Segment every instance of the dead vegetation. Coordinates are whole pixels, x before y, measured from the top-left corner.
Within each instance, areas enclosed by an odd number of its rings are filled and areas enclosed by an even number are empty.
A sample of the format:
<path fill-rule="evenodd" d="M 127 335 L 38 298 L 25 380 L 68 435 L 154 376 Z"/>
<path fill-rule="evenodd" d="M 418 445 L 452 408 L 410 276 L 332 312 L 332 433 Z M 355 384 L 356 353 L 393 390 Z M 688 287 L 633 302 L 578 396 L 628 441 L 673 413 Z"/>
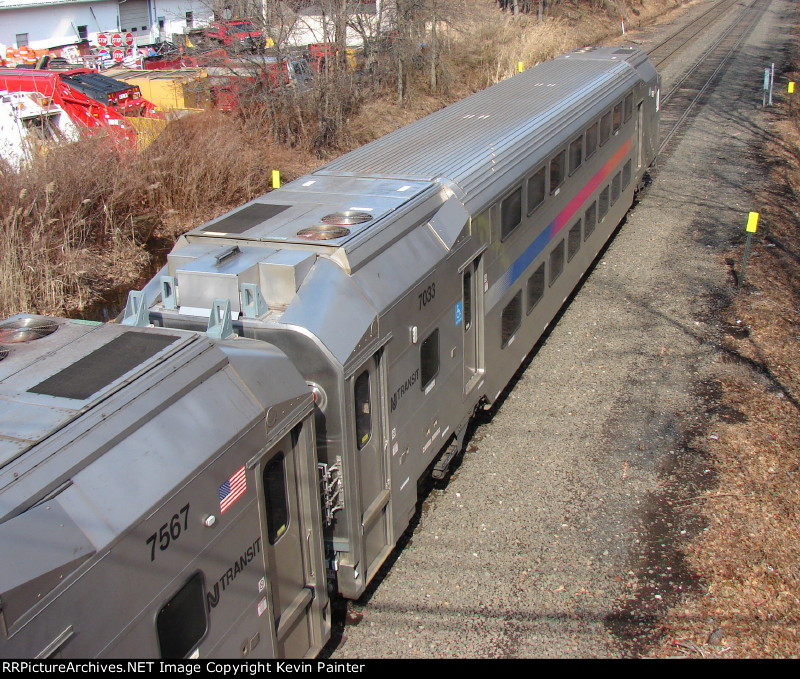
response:
<path fill-rule="evenodd" d="M 261 90 L 236 114 L 204 113 L 175 121 L 145 150 L 137 155 L 112 148 L 107 139 L 92 137 L 48 153 L 18 175 L 0 164 L 0 213 L 4 227 L 0 236 L 0 318 L 20 312 L 101 318 L 115 314 L 126 290 L 143 283 L 160 265 L 175 236 L 270 189 L 270 170 L 279 168 L 285 181 L 293 179 L 326 159 L 362 144 L 514 73 L 518 60 L 527 67 L 577 45 L 588 44 L 618 32 L 618 16 L 623 12 L 636 24 L 682 4 L 681 0 L 579 0 L 550 2 L 542 23 L 533 14 L 514 17 L 499 11 L 494 0 L 438 0 L 436 79 L 432 82 L 429 59 L 420 41 L 420 53 L 407 60 L 403 95 L 399 100 L 389 58 L 383 67 L 360 79 L 342 74 L 322 78 L 305 97 L 289 90 L 278 96 Z"/>
<path fill-rule="evenodd" d="M 152 273 L 159 257 L 179 233 L 269 190 L 271 168 L 281 168 L 288 176 L 297 175 L 310 159 L 302 153 L 269 142 L 268 132 L 255 121 L 209 112 L 182 119 L 169 125 L 156 143 L 138 155 L 110 146 L 108 139 L 94 136 L 52 150 L 19 173 L 0 167 L 0 210 L 3 226 L 0 237 L 0 317 L 24 311 L 47 314 L 98 317 L 117 314 L 117 293 L 139 285 Z"/>
<path fill-rule="evenodd" d="M 645 0 L 613 4 L 615 9 L 598 14 L 597 3 L 561 2 L 561 12 L 539 24 L 534 15 L 512 18 L 497 11 L 492 0 L 474 0 L 457 20 L 442 27 L 443 54 L 436 93 L 426 87 L 423 66 L 401 103 L 388 82 L 377 79 L 348 106 L 335 111 L 347 121 L 333 139 L 325 134 L 325 121 L 312 116 L 341 83 L 317 91 L 305 108 L 289 97 L 278 113 L 254 106 L 237 116 L 209 112 L 176 121 L 146 150 L 137 156 L 110 148 L 106 139 L 95 137 L 52 151 L 18 174 L 0 166 L 0 318 L 23 311 L 95 318 L 117 301 L 114 292 L 136 287 L 151 273 L 177 234 L 269 190 L 270 169 L 281 169 L 285 181 L 300 175 L 329 155 L 363 144 L 442 106 L 512 74 L 519 60 L 527 67 L 577 45 L 598 42 L 617 32 L 618 14 L 625 13 L 632 27 L 682 3 L 678 0 Z M 751 378 L 725 380 L 721 400 L 731 417 L 716 417 L 698 445 L 712 457 L 718 483 L 713 489 L 694 499 L 708 528 L 686 548 L 688 562 L 706 584 L 705 594 L 670 612 L 662 628 L 662 641 L 651 655 L 705 657 L 798 657 L 800 646 L 800 425 L 800 292 L 800 225 L 795 210 L 800 186 L 800 102 L 779 114 L 768 155 L 779 159 L 772 170 L 775 184 L 781 187 L 763 211 L 760 231 L 748 266 L 747 283 L 727 313 L 726 359 L 750 366 Z M 738 269 L 741 249 L 728 255 Z"/>
<path fill-rule="evenodd" d="M 746 281 L 722 320 L 726 331 L 723 360 L 746 366 L 748 377 L 725 379 L 720 400 L 728 417 L 714 419 L 698 445 L 709 452 L 719 482 L 696 502 L 708 527 L 685 548 L 689 564 L 706 584 L 702 597 L 686 601 L 669 614 L 657 655 L 738 658 L 797 658 L 800 654 L 800 414 L 800 264 L 800 223 L 796 210 L 800 180 L 800 110 L 796 98 L 782 96 L 776 108 L 774 127 L 769 131 L 762 157 L 771 159 L 770 188 L 746 271 Z M 742 245 L 728 255 L 727 264 L 737 272 L 741 269 Z M 786 73 L 779 81 L 800 80 L 800 72 Z"/>

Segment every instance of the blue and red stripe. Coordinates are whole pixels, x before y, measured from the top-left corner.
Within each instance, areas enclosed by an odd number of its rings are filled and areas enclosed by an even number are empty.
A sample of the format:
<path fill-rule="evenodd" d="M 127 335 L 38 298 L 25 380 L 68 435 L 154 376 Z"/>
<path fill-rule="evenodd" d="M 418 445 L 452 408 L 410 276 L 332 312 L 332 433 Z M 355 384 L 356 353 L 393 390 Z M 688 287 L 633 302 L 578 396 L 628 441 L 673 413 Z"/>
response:
<path fill-rule="evenodd" d="M 624 143 L 614 154 L 579 191 L 559 213 L 555 218 L 514 261 L 508 271 L 493 284 L 487 295 L 487 309 L 492 308 L 500 299 L 504 293 L 508 290 L 566 225 L 571 223 L 576 214 L 580 213 L 589 198 L 596 190 L 614 171 L 623 161 L 630 151 L 632 141 L 628 138 Z"/>

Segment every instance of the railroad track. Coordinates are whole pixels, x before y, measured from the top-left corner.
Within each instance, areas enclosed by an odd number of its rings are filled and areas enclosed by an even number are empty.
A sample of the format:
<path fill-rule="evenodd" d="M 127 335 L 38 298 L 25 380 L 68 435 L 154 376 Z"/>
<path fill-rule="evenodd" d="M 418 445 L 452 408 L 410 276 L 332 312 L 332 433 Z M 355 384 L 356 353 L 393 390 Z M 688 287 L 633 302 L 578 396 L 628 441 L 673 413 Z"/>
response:
<path fill-rule="evenodd" d="M 720 0 L 692 22 L 688 24 L 659 43 L 647 50 L 648 58 L 658 70 L 668 63 L 673 56 L 677 54 L 697 37 L 703 34 L 708 27 L 712 25 L 729 10 L 737 5 L 751 6 L 752 2 L 747 3 L 742 0 Z"/>
<path fill-rule="evenodd" d="M 669 143 L 697 105 L 716 81 L 740 45 L 751 31 L 769 4 L 769 0 L 755 0 L 748 4 L 736 19 L 706 50 L 696 62 L 671 88 L 661 99 L 661 129 L 659 151 L 659 157 L 663 158 Z M 703 28 L 689 34 L 685 28 L 653 48 L 652 52 L 670 45 L 668 54 L 662 54 L 660 64 L 679 51 L 682 45 L 691 40 L 708 27 L 713 22 L 705 20 L 714 12 L 714 18 L 718 18 L 725 10 L 737 3 L 724 0 L 700 17 Z M 683 36 L 681 45 L 677 45 L 672 39 L 679 35 Z M 696 21 L 690 25 L 696 28 Z"/>

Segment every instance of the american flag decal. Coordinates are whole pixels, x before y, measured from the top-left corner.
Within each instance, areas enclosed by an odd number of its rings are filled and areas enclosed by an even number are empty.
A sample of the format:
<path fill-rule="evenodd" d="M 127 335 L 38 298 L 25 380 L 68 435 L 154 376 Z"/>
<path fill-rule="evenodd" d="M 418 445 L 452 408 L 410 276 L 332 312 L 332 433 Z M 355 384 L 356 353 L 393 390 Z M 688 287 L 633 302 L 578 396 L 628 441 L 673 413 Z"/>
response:
<path fill-rule="evenodd" d="M 240 497 L 244 494 L 247 488 L 246 481 L 245 467 L 243 466 L 220 486 L 218 491 L 219 495 L 220 509 L 223 514 Z"/>

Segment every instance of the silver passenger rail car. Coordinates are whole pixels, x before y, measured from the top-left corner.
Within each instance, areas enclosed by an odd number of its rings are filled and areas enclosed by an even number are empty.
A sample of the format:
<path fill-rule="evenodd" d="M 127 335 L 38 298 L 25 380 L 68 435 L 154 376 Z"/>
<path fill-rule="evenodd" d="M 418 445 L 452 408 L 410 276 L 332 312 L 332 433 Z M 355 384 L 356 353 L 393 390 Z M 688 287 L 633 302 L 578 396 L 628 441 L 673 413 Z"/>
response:
<path fill-rule="evenodd" d="M 641 51 L 634 48 L 585 48 L 541 64 L 344 156 L 179 238 L 163 270 L 140 292 L 131 292 L 121 325 L 99 325 L 33 316 L 15 317 L 0 328 L 0 656 L 302 657 L 316 654 L 331 634 L 326 574 L 339 594 L 355 599 L 363 593 L 415 513 L 418 481 L 431 468 L 444 475 L 476 408 L 493 403 L 624 216 L 656 152 L 660 79 Z"/>
<path fill-rule="evenodd" d="M 203 330 L 209 317 L 218 331 L 272 342 L 290 357 L 314 391 L 327 559 L 339 592 L 350 599 L 359 597 L 408 524 L 417 502 L 417 481 L 436 459 L 439 474 L 462 444 L 467 424 L 479 403 L 493 403 L 628 210 L 657 148 L 660 78 L 640 49 L 626 48 L 584 48 L 539 65 L 364 146 L 179 238 L 164 270 L 140 295 L 140 323 Z"/>
<path fill-rule="evenodd" d="M 0 658 L 163 657 L 299 657 L 316 654 L 331 634 L 314 459 L 313 404 L 307 385 L 282 352 L 264 342 L 242 339 L 215 341 L 202 334 L 23 315 L 0 324 Z"/>

